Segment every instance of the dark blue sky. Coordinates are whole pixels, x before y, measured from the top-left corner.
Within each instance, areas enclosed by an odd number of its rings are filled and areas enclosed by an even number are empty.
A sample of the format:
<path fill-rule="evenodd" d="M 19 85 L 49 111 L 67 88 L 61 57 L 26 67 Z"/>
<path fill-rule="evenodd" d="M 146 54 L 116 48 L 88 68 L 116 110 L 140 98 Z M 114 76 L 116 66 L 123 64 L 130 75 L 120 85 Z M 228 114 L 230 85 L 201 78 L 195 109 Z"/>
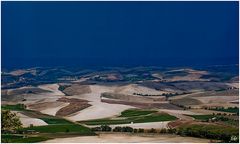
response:
<path fill-rule="evenodd" d="M 234 2 L 2 2 L 2 63 L 3 67 L 47 66 L 62 65 L 102 65 L 106 66 L 131 65 L 184 65 L 227 64 L 238 63 L 238 1 Z"/>

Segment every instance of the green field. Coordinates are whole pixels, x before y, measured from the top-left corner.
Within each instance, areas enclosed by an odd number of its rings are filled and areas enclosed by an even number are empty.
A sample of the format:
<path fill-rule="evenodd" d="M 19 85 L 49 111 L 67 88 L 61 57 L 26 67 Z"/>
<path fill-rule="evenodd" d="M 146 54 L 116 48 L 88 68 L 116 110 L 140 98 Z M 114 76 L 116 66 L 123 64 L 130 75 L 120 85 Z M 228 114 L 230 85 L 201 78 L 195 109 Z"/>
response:
<path fill-rule="evenodd" d="M 28 130 L 35 131 L 41 133 L 77 133 L 81 135 L 93 135 L 95 134 L 91 131 L 92 130 L 88 128 L 80 125 L 74 124 L 63 124 L 59 125 L 51 125 L 41 126 L 37 126 L 25 128 L 19 129 L 21 131 L 30 131 Z"/>
<path fill-rule="evenodd" d="M 25 105 L 21 104 L 17 104 L 15 105 L 7 105 L 1 106 L 2 110 L 19 111 L 21 111 L 23 114 L 33 118 L 38 118 L 44 121 L 48 124 L 74 124 L 74 123 L 69 121 L 62 118 L 57 117 L 41 113 L 41 112 L 25 109 Z"/>
<path fill-rule="evenodd" d="M 21 104 L 18 104 L 14 105 L 2 105 L 1 108 L 3 110 L 10 110 L 17 111 L 21 111 L 25 110 L 25 105 Z"/>
<path fill-rule="evenodd" d="M 53 138 L 56 136 L 55 133 L 66 135 L 70 134 L 83 135 L 95 135 L 95 133 L 91 131 L 91 129 L 75 123 L 62 118 L 49 115 L 41 113 L 41 112 L 30 110 L 25 109 L 25 106 L 20 104 L 16 104 L 18 105 L 6 105 L 1 107 L 5 110 L 14 110 L 21 111 L 21 113 L 30 117 L 35 118 L 41 119 L 50 125 L 42 126 L 33 126 L 25 128 L 21 128 L 17 130 L 18 135 L 9 133 L 10 134 L 6 134 L 2 135 L 2 141 L 0 142 L 19 143 L 28 143 L 39 142 L 44 141 L 50 139 L 49 134 L 54 134 L 50 137 Z M 38 132 L 39 137 L 34 137 L 30 135 L 29 136 L 29 132 Z M 25 133 L 23 138 L 23 135 L 20 134 Z"/>
<path fill-rule="evenodd" d="M 1 142 L 4 143 L 31 143 L 45 141 L 49 139 L 51 138 L 36 136 L 29 136 L 25 137 L 21 135 L 14 135 L 6 134 L 2 134 L 1 137 Z"/>
<path fill-rule="evenodd" d="M 58 118 L 49 118 L 43 117 L 45 118 L 39 118 L 41 119 L 47 123 L 48 124 L 73 124 L 73 123 L 64 119 Z"/>
<path fill-rule="evenodd" d="M 130 110 L 126 110 L 122 112 L 121 113 L 120 117 L 128 117 L 137 116 L 146 115 L 158 112 L 153 110 L 148 110 L 134 109 L 128 109 Z"/>
<path fill-rule="evenodd" d="M 135 123 L 141 123 L 152 122 L 169 121 L 176 120 L 177 118 L 168 114 L 164 114 L 166 113 L 162 114 L 154 114 L 142 116 L 128 117 L 124 119 L 100 119 L 85 121 L 80 121 L 78 122 L 83 123 L 89 125 L 103 125 L 120 124 L 127 124 L 132 122 Z"/>
<path fill-rule="evenodd" d="M 186 115 L 192 117 L 198 120 L 206 121 L 214 117 L 217 117 L 213 115 Z"/>
<path fill-rule="evenodd" d="M 239 113 L 239 108 L 237 107 L 229 107 L 227 108 L 219 108 L 209 109 L 212 110 L 224 112 L 235 113 L 239 114 L 237 113 Z"/>

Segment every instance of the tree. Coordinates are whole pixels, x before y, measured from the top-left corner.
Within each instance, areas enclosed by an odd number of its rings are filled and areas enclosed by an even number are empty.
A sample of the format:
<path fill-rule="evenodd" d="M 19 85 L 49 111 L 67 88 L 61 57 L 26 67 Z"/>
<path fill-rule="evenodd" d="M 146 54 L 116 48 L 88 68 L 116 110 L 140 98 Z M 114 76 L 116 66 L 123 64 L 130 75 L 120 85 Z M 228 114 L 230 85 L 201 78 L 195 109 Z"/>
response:
<path fill-rule="evenodd" d="M 128 126 L 124 127 L 122 127 L 122 132 L 133 132 L 133 128 Z"/>
<path fill-rule="evenodd" d="M 167 130 L 167 133 L 173 134 L 176 133 L 177 130 L 175 128 L 171 128 Z"/>
<path fill-rule="evenodd" d="M 107 125 L 101 125 L 101 130 L 104 131 L 111 131 L 113 129 Z"/>
<path fill-rule="evenodd" d="M 164 128 L 160 130 L 160 133 L 167 133 L 167 130 Z"/>
<path fill-rule="evenodd" d="M 156 133 L 158 131 L 156 129 L 152 128 L 147 132 L 152 133 Z"/>
<path fill-rule="evenodd" d="M 116 127 L 112 130 L 115 132 L 121 132 L 122 131 L 122 127 L 117 126 L 118 127 Z"/>
<path fill-rule="evenodd" d="M 19 121 L 19 117 L 15 114 L 17 113 L 13 113 L 8 110 L 4 111 L 6 110 L 2 110 L 1 113 L 2 113 L 1 120 L 2 125 L 1 126 L 2 131 L 14 132 L 18 129 L 21 128 L 22 124 L 20 120 Z"/>
<path fill-rule="evenodd" d="M 101 131 L 101 127 L 94 127 L 90 129 L 93 131 Z"/>
<path fill-rule="evenodd" d="M 143 133 L 144 131 L 144 129 L 140 128 L 138 130 L 139 133 Z"/>
<path fill-rule="evenodd" d="M 133 132 L 136 133 L 138 132 L 138 129 L 134 129 Z"/>

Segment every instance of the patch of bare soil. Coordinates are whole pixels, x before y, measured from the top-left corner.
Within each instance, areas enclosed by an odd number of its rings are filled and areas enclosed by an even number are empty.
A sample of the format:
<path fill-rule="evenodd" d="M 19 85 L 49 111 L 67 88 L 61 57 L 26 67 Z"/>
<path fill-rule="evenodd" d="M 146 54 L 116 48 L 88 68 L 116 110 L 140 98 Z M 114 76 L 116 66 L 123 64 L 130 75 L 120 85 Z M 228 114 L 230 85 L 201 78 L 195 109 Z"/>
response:
<path fill-rule="evenodd" d="M 91 93 L 91 90 L 89 86 L 87 85 L 82 85 L 75 84 L 71 85 L 71 86 L 64 89 L 63 92 L 64 93 L 69 96 L 76 95 L 80 95 L 88 93 Z"/>
<path fill-rule="evenodd" d="M 204 97 L 196 97 L 196 99 L 197 99 L 203 103 L 201 106 L 213 106 L 211 107 L 217 106 L 215 107 L 220 106 L 218 107 L 222 106 L 224 107 L 237 106 L 237 104 L 230 103 L 233 102 L 231 101 L 237 100 L 240 98 L 237 96 L 206 96 Z"/>
<path fill-rule="evenodd" d="M 181 110 L 182 108 L 176 106 L 168 103 L 167 102 L 163 103 L 149 103 L 137 102 L 123 101 L 119 100 L 107 99 L 102 99 L 101 102 L 103 102 L 113 104 L 120 104 L 127 105 L 139 108 L 149 109 L 153 108 L 168 109 Z"/>
<path fill-rule="evenodd" d="M 132 95 L 134 93 L 139 93 L 144 95 L 148 94 L 146 95 L 160 95 L 164 93 L 169 93 L 166 91 L 160 91 L 150 88 L 149 88 L 135 84 L 131 84 L 122 86 L 116 88 L 115 93 L 119 93 L 128 95 Z"/>
<path fill-rule="evenodd" d="M 87 103 L 89 102 L 86 100 L 79 99 L 75 98 L 71 98 L 61 97 L 63 98 L 59 98 L 57 101 L 68 103 L 70 103 L 70 104 L 62 108 L 56 112 L 56 116 L 67 116 L 82 110 L 86 108 L 91 106 L 92 105 Z"/>
<path fill-rule="evenodd" d="M 7 95 L 14 95 L 29 94 L 36 94 L 50 92 L 50 91 L 35 87 L 21 87 L 23 88 L 11 89 L 13 90 L 8 90 Z"/>
<path fill-rule="evenodd" d="M 19 70 L 12 71 L 8 74 L 10 74 L 14 76 L 20 76 L 27 73 L 31 73 L 32 75 L 36 75 L 36 70 L 34 69 L 30 69 L 24 70 L 26 69 L 21 69 Z"/>
<path fill-rule="evenodd" d="M 53 101 L 55 102 L 43 102 L 32 104 L 27 105 L 28 108 L 32 110 L 41 111 L 46 109 L 53 108 L 60 106 L 64 103 L 63 102 L 59 102 Z"/>
<path fill-rule="evenodd" d="M 50 91 L 51 93 L 48 94 L 59 96 L 64 96 L 65 94 L 61 92 L 58 88 L 59 88 L 59 85 L 57 84 L 46 84 L 38 86 L 39 88 Z"/>
<path fill-rule="evenodd" d="M 101 97 L 106 98 L 119 100 L 123 101 L 134 102 L 147 102 L 145 103 L 150 102 L 159 102 L 166 101 L 166 97 L 164 96 L 154 96 L 150 97 L 146 96 L 137 96 L 122 94 L 117 93 L 113 93 L 105 92 L 106 93 L 102 93 L 101 96 Z"/>
<path fill-rule="evenodd" d="M 231 90 L 216 91 L 210 91 L 202 93 L 195 94 L 191 95 L 195 97 L 199 97 L 214 96 L 238 96 L 239 94 L 239 90 L 237 89 L 229 89 Z"/>
<path fill-rule="evenodd" d="M 190 121 L 182 120 L 179 119 L 179 120 L 169 122 L 168 125 L 169 128 L 175 128 L 180 126 L 184 124 L 191 123 Z"/>
<path fill-rule="evenodd" d="M 192 105 L 197 105 L 202 104 L 200 100 L 199 102 L 199 100 L 187 97 L 179 99 L 175 99 L 171 100 L 171 103 L 175 105 L 187 106 Z"/>
<path fill-rule="evenodd" d="M 7 95 L 8 91 L 6 90 L 1 90 L 1 96 L 6 95 Z"/>
<path fill-rule="evenodd" d="M 18 112 L 16 112 L 16 113 L 20 120 L 23 125 L 21 126 L 25 127 L 29 127 L 31 125 L 35 126 L 39 126 L 48 125 L 47 123 L 40 119 L 36 118 L 32 118 L 28 116 Z"/>

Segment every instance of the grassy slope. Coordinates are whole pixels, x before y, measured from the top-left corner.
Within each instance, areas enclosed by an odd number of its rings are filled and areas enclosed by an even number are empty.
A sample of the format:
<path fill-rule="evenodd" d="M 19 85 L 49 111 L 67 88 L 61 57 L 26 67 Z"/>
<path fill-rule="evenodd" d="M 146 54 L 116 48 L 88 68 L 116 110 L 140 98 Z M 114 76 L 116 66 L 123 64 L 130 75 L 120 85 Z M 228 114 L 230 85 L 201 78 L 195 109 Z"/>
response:
<path fill-rule="evenodd" d="M 77 133 L 81 135 L 94 135 L 94 133 L 88 128 L 80 125 L 74 124 L 63 124 L 59 125 L 51 125 L 41 126 L 37 126 L 25 128 L 19 129 L 23 131 L 32 130 L 42 133 L 57 133 L 61 132 L 72 133 Z"/>
<path fill-rule="evenodd" d="M 125 124 L 133 122 L 134 123 L 141 123 L 152 122 L 167 121 L 176 120 L 177 118 L 168 114 L 150 114 L 152 115 L 138 116 L 132 117 L 128 117 L 125 119 L 101 119 L 85 121 L 80 121 L 80 123 L 83 123 L 89 125 L 100 125 L 107 124 L 105 125 L 112 124 Z"/>
<path fill-rule="evenodd" d="M 10 110 L 17 111 L 21 111 L 25 110 L 25 108 L 23 104 L 18 104 L 14 105 L 2 105 L 1 108 L 3 110 Z"/>
<path fill-rule="evenodd" d="M 66 133 L 66 134 L 73 133 L 80 135 L 95 135 L 95 133 L 91 131 L 92 130 L 88 128 L 78 124 L 72 122 L 65 119 L 48 115 L 40 113 L 41 112 L 36 111 L 28 110 L 24 108 L 24 105 L 18 104 L 16 105 L 8 105 L 2 106 L 2 109 L 5 110 L 9 110 L 20 111 L 24 113 L 26 115 L 30 117 L 42 119 L 44 121 L 50 125 L 42 126 L 35 126 L 26 128 L 22 128 L 18 130 L 21 131 L 25 131 L 32 130 L 40 133 L 38 134 L 41 135 L 41 133 Z M 49 137 L 29 137 L 25 138 L 21 135 L 15 135 L 11 134 L 5 135 L 7 134 L 3 135 L 2 136 L 2 140 L 1 142 L 23 143 L 28 143 L 44 141 L 49 139 Z"/>
<path fill-rule="evenodd" d="M 214 117 L 217 117 L 213 115 L 187 115 L 194 118 L 198 120 L 208 120 Z"/>
<path fill-rule="evenodd" d="M 31 143 L 44 141 L 49 139 L 51 138 L 37 136 L 32 137 L 34 136 L 28 137 L 24 137 L 20 135 L 14 135 L 6 134 L 2 134 L 1 137 L 1 142 L 4 143 Z"/>
<path fill-rule="evenodd" d="M 128 117 L 137 116 L 146 115 L 154 113 L 158 112 L 157 111 L 151 110 L 147 110 L 133 109 L 128 109 L 130 110 L 126 110 L 122 112 L 121 113 L 120 117 Z"/>
<path fill-rule="evenodd" d="M 212 110 L 224 112 L 235 113 L 239 113 L 239 108 L 237 107 L 230 107 L 228 108 L 222 108 L 210 109 Z"/>
<path fill-rule="evenodd" d="M 69 121 L 62 118 L 57 117 L 41 113 L 41 112 L 25 109 L 25 106 L 22 104 L 17 104 L 15 105 L 5 105 L 1 106 L 2 110 L 19 111 L 23 112 L 23 114 L 33 118 L 38 118 L 44 121 L 48 124 L 73 124 L 73 123 Z"/>

